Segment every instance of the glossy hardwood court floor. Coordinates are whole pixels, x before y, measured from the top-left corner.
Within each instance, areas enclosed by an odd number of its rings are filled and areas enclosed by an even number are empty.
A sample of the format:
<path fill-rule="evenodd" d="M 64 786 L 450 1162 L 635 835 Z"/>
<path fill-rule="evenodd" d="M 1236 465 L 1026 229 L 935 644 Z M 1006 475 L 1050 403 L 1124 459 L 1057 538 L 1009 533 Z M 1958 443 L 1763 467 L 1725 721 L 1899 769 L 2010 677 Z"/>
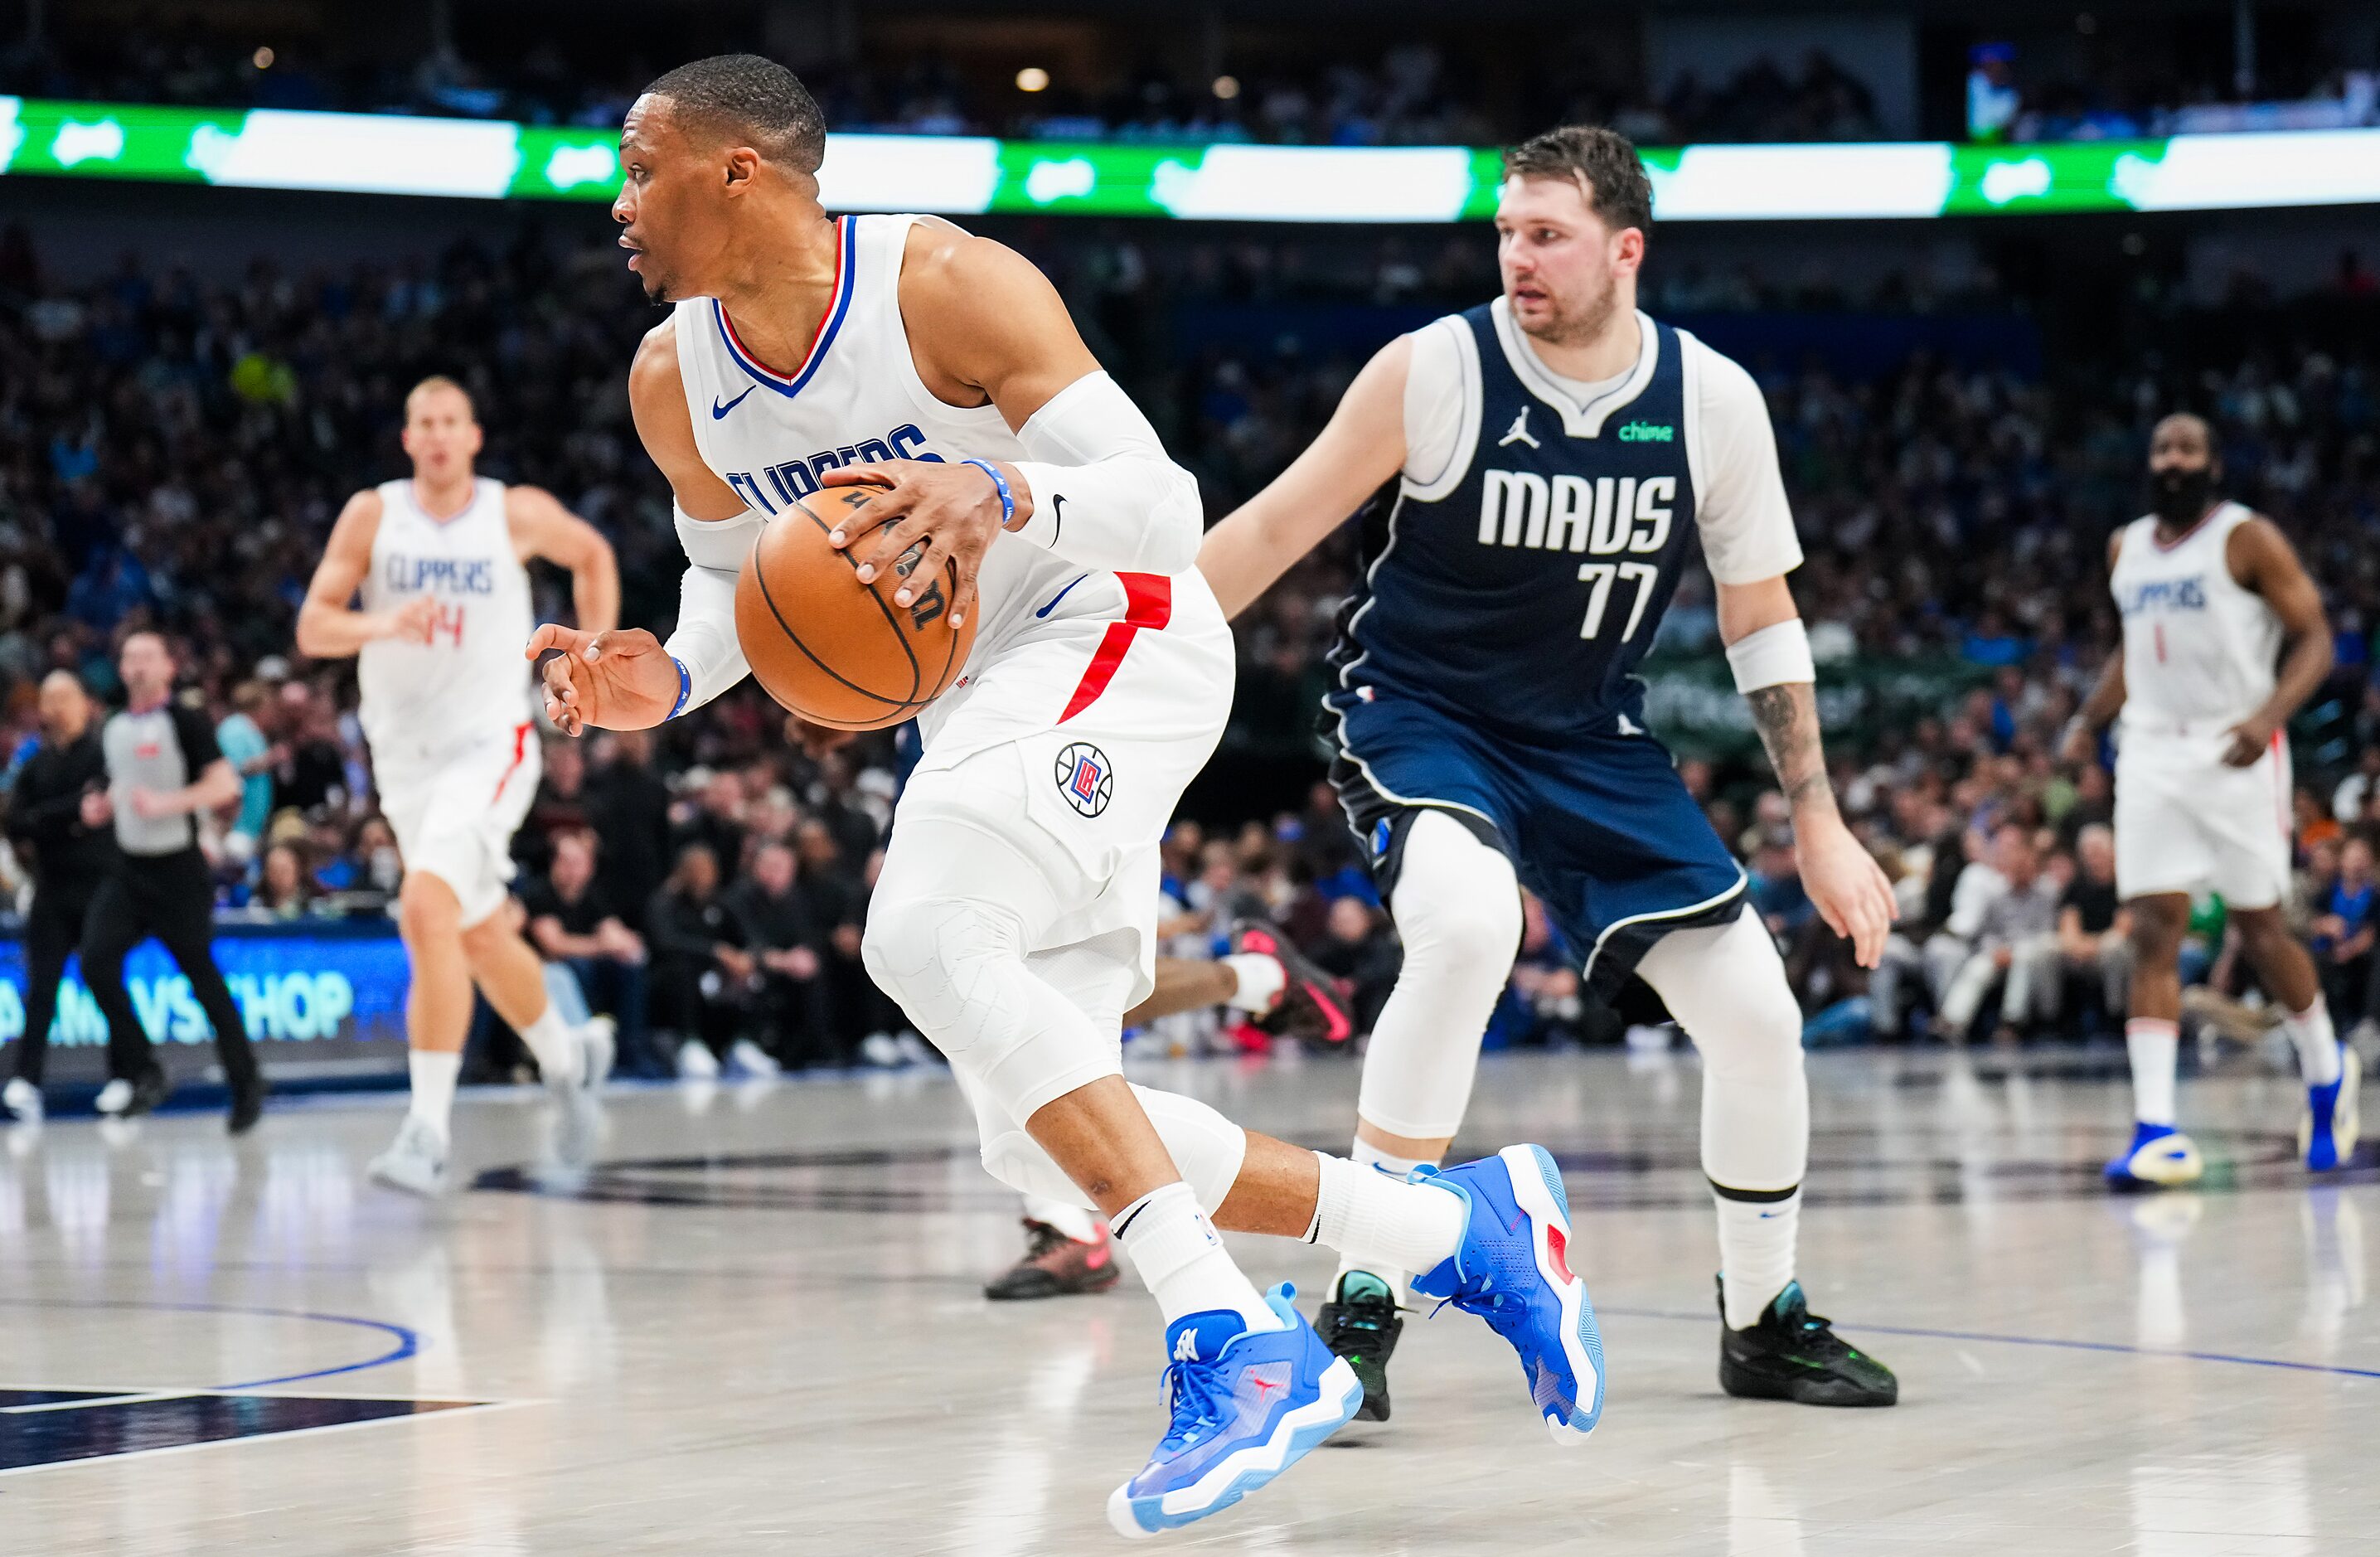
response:
<path fill-rule="evenodd" d="M 0 1137 L 0 1551 L 18 1553 L 1044 1553 L 1118 1550 L 1101 1504 L 1160 1433 L 1156 1314 L 1134 1282 L 1102 1296 L 995 1308 L 977 1289 L 1018 1249 L 1014 1202 L 976 1164 L 966 1112 L 941 1073 L 613 1094 L 603 1166 L 578 1195 L 533 1191 L 543 1105 L 526 1092 L 468 1094 L 457 1117 L 460 1177 L 476 1186 L 431 1207 L 370 1187 L 360 1171 L 399 1116 L 393 1095 L 289 1103 L 236 1145 L 212 1114 L 167 1114 L 120 1130 L 71 1120 Z M 2380 1354 L 2366 1226 L 2380 1223 L 2374 1158 L 2317 1187 L 2290 1165 L 2294 1083 L 2249 1066 L 2185 1085 L 2184 1109 L 2216 1167 L 2204 1192 L 2120 1202 L 2099 1193 L 2096 1167 L 2125 1137 L 2128 1104 L 2113 1052 L 1963 1061 L 1844 1052 L 1813 1056 L 1815 1139 L 1802 1267 L 1816 1308 L 1900 1372 L 1901 1406 L 1840 1414 L 1724 1398 L 1715 1387 L 1714 1238 L 1694 1150 L 1699 1077 L 1690 1056 L 1489 1057 L 1466 1144 L 1538 1139 L 1562 1159 L 1580 1227 L 1572 1253 L 1602 1311 L 1611 1382 L 1601 1429 L 1571 1453 L 1547 1442 L 1503 1344 L 1466 1315 L 1411 1320 L 1394 1368 L 1395 1420 L 1351 1428 L 1269 1489 L 1172 1542 L 1196 1551 L 1389 1556 L 1477 1552 L 2215 1554 L 2380 1552 Z M 1140 1079 L 1198 1091 L 1250 1125 L 1322 1146 L 1344 1140 L 1354 1089 L 1345 1063 L 1295 1058 L 1136 1067 Z M 1305 1246 L 1238 1241 L 1251 1273 L 1318 1293 L 1330 1259 Z"/>

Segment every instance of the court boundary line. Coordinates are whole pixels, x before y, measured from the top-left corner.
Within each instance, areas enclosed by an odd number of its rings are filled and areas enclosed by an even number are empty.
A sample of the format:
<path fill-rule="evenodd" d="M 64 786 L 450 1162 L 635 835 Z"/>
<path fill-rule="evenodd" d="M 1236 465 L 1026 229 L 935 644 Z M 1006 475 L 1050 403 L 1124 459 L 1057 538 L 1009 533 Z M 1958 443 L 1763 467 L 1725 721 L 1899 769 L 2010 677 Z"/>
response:
<path fill-rule="evenodd" d="M 410 1359 L 421 1352 L 419 1334 L 408 1327 L 380 1320 L 290 1308 L 204 1302 L 176 1302 L 126 1299 L 55 1299 L 0 1297 L 0 1307 L 82 1309 L 124 1309 L 156 1312 L 203 1312 L 304 1320 L 375 1330 L 396 1338 L 397 1344 L 382 1355 L 360 1361 L 276 1377 L 240 1381 L 190 1392 L 208 1393 L 237 1393 L 352 1373 Z M 401 1398 L 393 1396 L 372 1396 L 364 1398 Z"/>

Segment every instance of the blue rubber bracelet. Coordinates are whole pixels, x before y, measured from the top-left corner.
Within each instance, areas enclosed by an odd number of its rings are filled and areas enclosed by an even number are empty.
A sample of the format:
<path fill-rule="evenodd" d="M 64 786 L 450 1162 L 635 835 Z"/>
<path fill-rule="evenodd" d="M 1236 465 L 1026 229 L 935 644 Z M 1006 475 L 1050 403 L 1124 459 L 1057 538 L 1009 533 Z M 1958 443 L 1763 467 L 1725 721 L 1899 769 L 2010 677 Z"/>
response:
<path fill-rule="evenodd" d="M 674 719 L 682 713 L 690 697 L 691 687 L 690 673 L 683 661 L 672 656 L 673 663 L 678 671 L 679 687 L 677 698 L 666 718 Z"/>
<path fill-rule="evenodd" d="M 982 458 L 964 458 L 959 463 L 978 468 L 990 477 L 995 487 L 1002 507 L 1002 526 L 1003 529 L 1013 529 L 1015 517 L 1015 503 L 1013 491 L 1007 480 L 992 463 Z"/>

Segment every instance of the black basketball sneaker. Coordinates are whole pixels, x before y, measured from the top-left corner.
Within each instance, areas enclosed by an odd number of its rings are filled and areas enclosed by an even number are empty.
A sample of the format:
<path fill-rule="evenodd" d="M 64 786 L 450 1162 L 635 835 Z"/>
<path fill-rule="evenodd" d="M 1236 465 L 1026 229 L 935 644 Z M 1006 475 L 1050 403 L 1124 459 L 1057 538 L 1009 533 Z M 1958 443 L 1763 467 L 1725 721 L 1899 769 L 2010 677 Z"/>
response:
<path fill-rule="evenodd" d="M 1028 1238 L 1028 1249 L 1017 1264 L 985 1285 L 985 1297 L 996 1301 L 1020 1301 L 1106 1291 L 1117 1283 L 1121 1271 L 1113 1257 L 1112 1237 L 1104 1223 L 1097 1224 L 1097 1238 L 1089 1242 L 1077 1241 L 1058 1228 L 1027 1217 L 1023 1221 Z"/>
<path fill-rule="evenodd" d="M 1402 1328 L 1394 1293 L 1383 1280 L 1368 1272 L 1345 1271 L 1317 1316 L 1316 1328 L 1330 1351 L 1347 1361 L 1364 1388 L 1364 1400 L 1356 1414 L 1358 1420 L 1386 1421 L 1391 1411 L 1384 1370 Z"/>
<path fill-rule="evenodd" d="M 1786 1400 L 1802 1404 L 1840 1406 L 1886 1406 L 1897 1403 L 1898 1381 L 1890 1370 L 1834 1334 L 1827 1319 L 1810 1313 L 1798 1281 L 1789 1283 L 1753 1326 L 1740 1331 L 1725 1324 L 1723 1303 L 1719 1381 L 1727 1393 L 1740 1397 Z"/>

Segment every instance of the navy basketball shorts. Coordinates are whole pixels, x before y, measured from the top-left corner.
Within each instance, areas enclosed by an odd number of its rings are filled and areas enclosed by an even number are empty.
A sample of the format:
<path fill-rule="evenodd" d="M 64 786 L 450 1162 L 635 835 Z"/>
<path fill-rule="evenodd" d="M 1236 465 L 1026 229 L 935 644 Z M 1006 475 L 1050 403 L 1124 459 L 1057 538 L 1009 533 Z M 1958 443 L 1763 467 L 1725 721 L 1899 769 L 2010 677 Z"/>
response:
<path fill-rule="evenodd" d="M 1541 746 L 1491 734 L 1427 705 L 1382 692 L 1368 699 L 1334 699 L 1341 737 L 1330 777 L 1366 849 L 1384 900 L 1393 893 L 1405 832 L 1420 808 L 1442 809 L 1510 859 L 1521 884 L 1537 897 L 1579 959 L 1588 990 L 1609 1000 L 1646 950 L 1670 931 L 1730 922 L 1742 909 L 1747 880 L 1677 775 L 1669 749 L 1648 735 L 1597 734 L 1565 736 L 1559 746 Z"/>

